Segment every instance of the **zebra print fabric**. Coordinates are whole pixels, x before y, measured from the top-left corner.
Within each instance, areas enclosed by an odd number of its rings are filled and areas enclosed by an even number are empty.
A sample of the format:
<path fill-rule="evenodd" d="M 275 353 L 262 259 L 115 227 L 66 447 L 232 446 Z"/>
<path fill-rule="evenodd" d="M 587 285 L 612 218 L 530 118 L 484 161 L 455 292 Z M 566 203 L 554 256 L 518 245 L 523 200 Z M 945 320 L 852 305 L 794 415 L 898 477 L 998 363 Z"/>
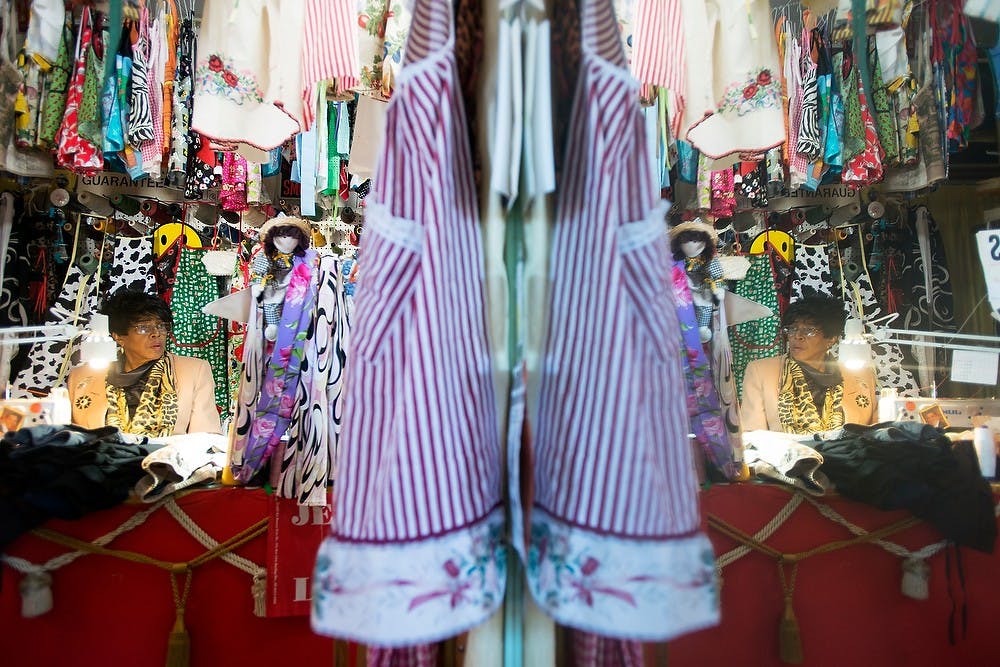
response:
<path fill-rule="evenodd" d="M 801 61 L 802 73 L 802 103 L 798 138 L 796 146 L 797 152 L 807 157 L 811 162 L 819 158 L 822 152 L 819 123 L 820 118 L 819 111 L 817 75 L 817 64 L 812 61 L 807 33 L 804 33 L 803 52 Z"/>
<path fill-rule="evenodd" d="M 149 43 L 145 31 L 141 31 L 133 52 L 132 79 L 130 91 L 128 122 L 128 133 L 129 139 L 133 146 L 139 146 L 154 139 L 153 123 L 150 102 L 150 92 L 148 84 L 148 63 Z"/>

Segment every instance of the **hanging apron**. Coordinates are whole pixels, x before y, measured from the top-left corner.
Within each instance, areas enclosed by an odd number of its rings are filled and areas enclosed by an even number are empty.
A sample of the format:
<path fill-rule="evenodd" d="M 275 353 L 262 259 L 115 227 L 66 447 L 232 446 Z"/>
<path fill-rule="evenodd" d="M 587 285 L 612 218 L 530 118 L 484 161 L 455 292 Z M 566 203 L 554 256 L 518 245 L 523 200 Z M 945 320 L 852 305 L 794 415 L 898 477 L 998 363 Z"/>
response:
<path fill-rule="evenodd" d="M 330 534 L 320 548 L 314 577 L 312 627 L 316 632 L 378 645 L 393 646 L 430 642 L 454 635 L 483 622 L 497 610 L 504 595 L 505 575 L 502 545 L 501 463 L 483 298 L 483 261 L 478 214 L 465 121 L 454 58 L 450 2 L 417 1 L 403 67 L 387 111 L 385 141 L 369 204 L 359 258 L 360 271 L 345 378 L 344 419 L 336 474 L 335 511 Z"/>
<path fill-rule="evenodd" d="M 124 289 L 140 290 L 146 293 L 153 293 L 156 287 L 155 278 L 152 270 L 153 262 L 153 240 L 151 236 L 137 237 L 116 236 L 114 240 L 113 259 L 108 277 L 110 284 L 107 294 L 113 294 L 118 291 Z"/>
<path fill-rule="evenodd" d="M 909 259 L 903 263 L 900 280 L 902 298 L 899 304 L 900 322 L 897 326 L 906 330 L 943 331 L 956 331 L 951 273 L 938 225 L 924 205 L 910 209 L 903 233 L 906 245 L 903 249 Z M 948 378 L 950 351 L 940 348 L 917 346 L 911 346 L 904 350 L 907 365 L 911 363 L 917 369 L 920 387 L 925 395 L 931 394 L 929 386 L 940 387 Z"/>
<path fill-rule="evenodd" d="M 72 354 L 76 341 L 57 340 L 33 343 L 29 355 L 30 365 L 19 372 L 12 388 L 14 398 L 29 398 L 33 396 L 47 395 L 52 388 L 62 386 L 72 365 L 67 358 Z M 77 265 L 74 257 L 67 271 L 65 281 L 55 303 L 50 309 L 45 321 L 46 325 L 57 325 L 72 324 L 85 329 L 89 322 L 89 314 L 98 312 L 98 290 L 94 276 L 85 274 Z"/>
<path fill-rule="evenodd" d="M 226 358 L 227 345 L 225 324 L 219 317 L 202 312 L 203 307 L 220 296 L 216 278 L 208 273 L 201 259 L 205 251 L 199 248 L 191 248 L 178 243 L 180 253 L 170 305 L 174 321 L 172 334 L 168 341 L 168 351 L 178 355 L 202 358 L 211 365 L 215 389 L 216 404 L 221 410 L 221 419 L 228 418 L 229 400 Z"/>
<path fill-rule="evenodd" d="M 782 348 L 782 340 L 780 333 L 779 301 L 769 253 L 749 255 L 750 266 L 743 280 L 738 281 L 734 293 L 771 309 L 774 315 L 735 325 L 730 333 L 732 344 L 732 369 L 738 395 L 742 396 L 742 382 L 746 367 L 751 361 L 774 356 L 780 353 Z"/>
<path fill-rule="evenodd" d="M 583 47 L 552 245 L 549 321 L 542 375 L 535 447 L 534 494 L 527 565 L 529 587 L 538 605 L 561 624 L 613 637 L 660 641 L 719 622 L 713 551 L 701 528 L 692 448 L 689 441 L 677 313 L 671 293 L 671 259 L 666 226 L 649 160 L 644 121 L 638 103 L 638 83 L 628 74 L 611 0 L 589 0 L 582 3 L 581 29 Z"/>
<path fill-rule="evenodd" d="M 832 294 L 834 289 L 833 276 L 831 270 L 829 251 L 827 244 L 812 244 L 796 243 L 794 247 L 794 277 L 792 281 L 792 302 L 808 297 Z"/>
<path fill-rule="evenodd" d="M 865 331 L 872 332 L 885 325 L 876 323 L 882 318 L 882 306 L 878 301 L 869 275 L 859 232 L 852 234 L 845 248 L 835 245 L 838 256 L 841 289 L 845 310 L 848 317 L 857 317 L 859 299 Z M 905 359 L 899 344 L 886 342 L 873 342 L 871 350 L 873 367 L 879 388 L 896 387 L 900 396 L 920 396 L 920 388 L 911 370 L 904 365 Z"/>

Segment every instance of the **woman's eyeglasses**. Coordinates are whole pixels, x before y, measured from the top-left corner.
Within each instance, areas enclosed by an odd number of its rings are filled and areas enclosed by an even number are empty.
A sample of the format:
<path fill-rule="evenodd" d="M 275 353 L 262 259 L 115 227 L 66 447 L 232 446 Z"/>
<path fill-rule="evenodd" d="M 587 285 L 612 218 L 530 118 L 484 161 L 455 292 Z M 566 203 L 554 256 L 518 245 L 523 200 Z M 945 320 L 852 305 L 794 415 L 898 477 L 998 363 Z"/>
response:
<path fill-rule="evenodd" d="M 786 337 L 793 338 L 814 338 L 822 335 L 822 331 L 815 327 L 783 327 L 781 330 Z"/>
<path fill-rule="evenodd" d="M 133 326 L 131 330 L 140 335 L 150 335 L 154 333 L 158 333 L 164 335 L 171 333 L 171 327 L 164 323 L 141 323 Z"/>

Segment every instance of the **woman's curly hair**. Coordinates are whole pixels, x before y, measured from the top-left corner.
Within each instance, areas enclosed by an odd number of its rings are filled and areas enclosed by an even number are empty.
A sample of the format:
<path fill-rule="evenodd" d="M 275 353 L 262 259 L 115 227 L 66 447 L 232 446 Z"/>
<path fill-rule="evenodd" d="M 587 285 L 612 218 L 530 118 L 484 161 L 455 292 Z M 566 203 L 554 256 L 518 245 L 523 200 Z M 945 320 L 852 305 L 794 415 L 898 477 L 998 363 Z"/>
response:
<path fill-rule="evenodd" d="M 109 331 L 121 335 L 127 335 L 130 329 L 135 323 L 153 317 L 169 326 L 173 325 L 173 318 L 169 305 L 159 297 L 139 290 L 127 289 L 122 289 L 109 296 L 105 301 L 101 311 L 109 317 Z"/>

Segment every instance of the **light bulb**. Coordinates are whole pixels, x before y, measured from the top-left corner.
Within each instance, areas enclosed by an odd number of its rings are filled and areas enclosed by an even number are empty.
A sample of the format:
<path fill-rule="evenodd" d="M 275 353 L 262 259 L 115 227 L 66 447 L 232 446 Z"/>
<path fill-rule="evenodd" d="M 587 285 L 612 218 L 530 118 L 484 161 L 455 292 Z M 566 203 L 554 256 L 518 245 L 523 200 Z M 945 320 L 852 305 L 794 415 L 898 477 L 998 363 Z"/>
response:
<path fill-rule="evenodd" d="M 844 336 L 839 346 L 839 360 L 847 369 L 858 370 L 871 363 L 871 346 L 866 339 L 863 333 L 863 325 L 860 320 L 851 318 L 845 323 Z"/>
<path fill-rule="evenodd" d="M 117 356 L 117 346 L 110 336 L 109 329 L 108 316 L 101 314 L 94 314 L 91 318 L 89 331 L 83 338 L 80 349 L 81 361 L 96 369 L 106 369 Z"/>

